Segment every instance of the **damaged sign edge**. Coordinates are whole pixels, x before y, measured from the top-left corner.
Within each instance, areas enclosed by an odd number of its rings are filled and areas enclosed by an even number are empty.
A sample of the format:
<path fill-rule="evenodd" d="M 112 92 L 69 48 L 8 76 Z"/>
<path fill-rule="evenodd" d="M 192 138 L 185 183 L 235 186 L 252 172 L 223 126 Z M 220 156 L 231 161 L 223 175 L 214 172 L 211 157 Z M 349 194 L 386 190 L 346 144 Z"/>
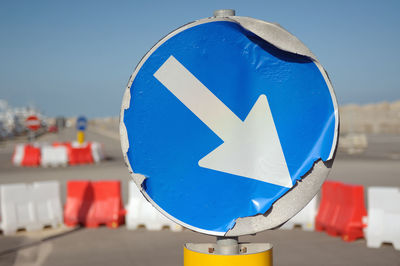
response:
<path fill-rule="evenodd" d="M 157 209 L 165 216 L 171 220 L 191 230 L 209 235 L 220 236 L 236 236 L 252 234 L 277 227 L 284 223 L 301 210 L 318 192 L 329 173 L 331 168 L 337 146 L 339 122 L 338 106 L 331 82 L 325 70 L 309 49 L 298 39 L 279 25 L 247 17 L 232 16 L 223 18 L 213 17 L 198 20 L 187 24 L 171 32 L 155 44 L 145 55 L 136 67 L 128 82 L 123 98 L 120 115 L 120 133 L 121 147 L 123 154 L 124 160 L 129 170 L 130 175 L 144 197 Z M 128 158 L 127 153 L 129 149 L 129 144 L 128 133 L 124 121 L 124 114 L 125 110 L 130 108 L 131 95 L 130 90 L 133 82 L 138 72 L 146 61 L 152 54 L 157 49 L 170 38 L 185 30 L 198 25 L 216 21 L 227 21 L 236 23 L 245 29 L 253 33 L 281 50 L 309 57 L 316 65 L 320 71 L 329 89 L 334 108 L 335 124 L 335 129 L 333 143 L 329 156 L 325 162 L 321 160 L 317 160 L 308 172 L 301 179 L 297 181 L 294 187 L 273 203 L 272 207 L 264 214 L 257 214 L 253 216 L 245 217 L 238 217 L 235 221 L 234 226 L 225 232 L 211 231 L 195 227 L 185 223 L 172 216 L 155 203 L 147 194 L 144 187 L 144 182 L 148 178 L 145 174 L 134 173 Z"/>
<path fill-rule="evenodd" d="M 326 71 L 312 52 L 296 37 L 281 26 L 277 24 L 259 20 L 257 19 L 246 17 L 238 17 L 234 16 L 229 19 L 238 23 L 245 29 L 253 33 L 267 42 L 271 44 L 280 50 L 308 57 L 315 63 L 323 77 L 329 89 L 334 107 L 335 123 L 335 128 L 333 145 L 327 160 L 332 159 L 337 141 L 338 133 L 339 116 L 338 111 L 338 106 L 335 93 L 334 92 L 333 87 Z"/>
<path fill-rule="evenodd" d="M 225 236 L 236 236 L 247 235 L 279 227 L 299 212 L 302 208 L 308 204 L 317 193 L 325 180 L 322 176 L 326 177 L 329 173 L 332 167 L 333 159 L 325 162 L 319 159 L 314 164 L 310 171 L 297 181 L 294 187 L 273 203 L 272 207 L 265 213 L 261 213 L 247 217 L 240 217 L 236 219 L 233 227 L 226 232 Z"/>

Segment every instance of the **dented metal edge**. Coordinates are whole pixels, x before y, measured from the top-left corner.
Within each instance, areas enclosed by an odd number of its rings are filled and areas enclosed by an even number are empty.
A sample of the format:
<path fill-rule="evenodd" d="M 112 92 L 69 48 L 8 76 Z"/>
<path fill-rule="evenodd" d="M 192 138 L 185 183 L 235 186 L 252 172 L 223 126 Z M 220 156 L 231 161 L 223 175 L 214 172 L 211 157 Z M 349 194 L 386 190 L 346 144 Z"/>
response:
<path fill-rule="evenodd" d="M 269 43 L 281 50 L 305 56 L 310 58 L 314 61 L 318 61 L 315 56 L 299 39 L 278 24 L 264 21 L 248 17 L 244 17 L 232 16 L 234 17 L 229 17 L 231 20 L 236 22 L 244 28 L 249 31 L 255 34 Z"/>
<path fill-rule="evenodd" d="M 338 137 L 338 131 L 339 117 L 338 106 L 334 90 L 330 80 L 326 72 L 314 54 L 296 37 L 288 31 L 278 24 L 247 17 L 238 17 L 234 16 L 229 18 L 238 23 L 247 30 L 255 34 L 267 42 L 281 50 L 308 57 L 315 63 L 323 77 L 328 87 L 334 107 L 335 121 L 335 129 L 333 143 L 329 156 L 327 160 L 332 159 L 337 141 Z"/>
<path fill-rule="evenodd" d="M 238 236 L 251 234 L 262 231 L 277 228 L 299 212 L 303 208 L 299 208 L 299 206 L 306 206 L 318 192 L 329 173 L 332 167 L 327 167 L 323 161 L 320 158 L 313 166 L 311 170 L 299 180 L 298 180 L 293 188 L 275 202 L 270 209 L 264 214 L 259 214 L 247 217 L 240 217 L 235 220 L 235 224 L 224 236 Z M 294 206 L 293 202 L 297 202 Z M 322 175 L 326 178 L 321 178 Z"/>
<path fill-rule="evenodd" d="M 247 30 L 252 32 L 269 43 L 284 51 L 306 56 L 313 60 L 323 76 L 330 91 L 331 97 L 334 104 L 335 118 L 335 131 L 334 142 L 328 160 L 333 159 L 337 145 L 339 120 L 337 103 L 334 91 L 328 76 L 319 62 L 309 49 L 298 39 L 279 25 L 248 17 L 242 17 L 234 16 L 230 17 L 211 17 L 198 20 L 187 24 L 171 32 L 155 44 L 145 55 L 136 67 L 128 82 L 123 98 L 120 115 L 120 132 L 121 144 L 124 160 L 134 181 L 146 199 L 165 216 L 171 220 L 191 230 L 209 235 L 220 236 L 237 236 L 251 234 L 273 228 L 285 222 L 303 208 L 297 208 L 290 217 L 276 225 L 268 228 L 268 223 L 264 222 L 279 215 L 274 214 L 287 207 L 303 193 L 305 189 L 299 189 L 299 187 L 305 187 L 305 180 L 319 181 L 315 192 L 311 193 L 312 196 L 300 202 L 305 203 L 302 207 L 306 205 L 319 190 L 331 168 L 322 169 L 320 165 L 322 161 L 318 162 L 310 171 L 322 172 L 323 179 L 317 177 L 320 175 L 306 174 L 293 188 L 275 202 L 271 210 L 268 215 L 268 220 L 262 213 L 251 217 L 237 218 L 234 226 L 226 232 L 222 232 L 206 230 L 194 227 L 183 222 L 170 215 L 166 212 L 151 199 L 143 188 L 143 183 L 147 177 L 142 174 L 134 173 L 128 159 L 127 152 L 129 148 L 129 143 L 127 131 L 124 122 L 124 111 L 129 108 L 131 96 L 130 91 L 131 86 L 138 72 L 153 52 L 169 39 L 179 33 L 189 28 L 202 24 L 217 21 L 228 21 L 237 23 Z M 242 223 L 249 224 L 264 224 L 262 227 L 252 226 L 256 230 L 243 230 Z M 268 35 L 268 31 L 273 31 L 269 34 Z M 307 179 L 304 177 L 312 177 Z"/>
<path fill-rule="evenodd" d="M 258 214 L 254 216 L 239 218 L 235 219 L 235 224 L 232 228 L 228 230 L 225 236 L 236 236 L 243 235 L 275 228 L 288 220 L 295 215 L 316 195 L 332 168 L 327 168 L 321 159 L 314 163 L 313 167 L 301 179 L 296 182 L 295 186 L 279 199 L 273 203 L 272 207 L 264 214 Z M 333 104 L 335 120 L 333 143 L 328 157 L 326 162 L 333 160 L 335 152 L 337 147 L 339 130 L 339 116 L 337 100 L 330 80 L 325 70 L 312 52 L 298 39 L 279 25 L 245 17 L 231 17 L 236 21 L 244 28 L 252 32 L 269 43 L 282 50 L 306 56 L 313 60 L 313 61 L 318 68 L 328 87 Z M 296 202 L 294 207 L 292 202 Z"/>
<path fill-rule="evenodd" d="M 318 194 L 323 183 L 326 179 L 331 171 L 338 146 L 338 139 L 335 139 L 330 157 L 325 162 L 321 158 L 316 160 L 310 170 L 301 177 L 291 189 L 275 202 L 273 203 L 271 208 L 266 212 L 247 217 L 240 217 L 236 219 L 233 227 L 229 230 L 227 232 L 225 236 L 236 236 L 252 234 L 256 231 L 256 232 L 278 228 L 303 209 L 304 208 L 293 208 L 292 202 L 296 202 L 298 206 L 304 205 L 304 207 L 312 200 L 312 198 Z M 308 194 L 312 196 L 305 199 L 303 193 L 306 188 L 313 191 Z M 282 216 L 281 208 L 288 212 L 286 216 Z M 339 132 L 340 122 L 338 118 L 336 128 Z M 265 223 L 266 220 L 271 221 L 270 214 L 274 220 L 270 223 Z M 249 230 L 249 224 L 256 229 Z M 301 204 L 298 204 L 299 200 L 297 199 L 302 199 Z M 321 180 L 319 176 L 325 176 Z M 279 213 L 279 215 L 274 216 L 275 213 Z M 275 219 L 280 216 L 281 219 Z M 290 197 L 286 196 L 290 193 Z"/>
<path fill-rule="evenodd" d="M 123 121 L 124 121 L 124 111 L 129 108 L 131 95 L 130 94 L 130 87 L 132 83 L 133 79 L 132 75 L 128 82 L 127 88 L 125 90 L 124 95 L 122 101 L 122 105 L 120 115 L 120 125 L 119 130 L 120 136 L 121 148 L 126 166 L 127 166 L 130 174 L 133 180 L 140 189 L 142 184 L 146 177 L 142 175 L 133 173 L 133 171 L 129 161 L 127 157 L 127 153 L 129 148 L 129 142 L 126 127 Z"/>

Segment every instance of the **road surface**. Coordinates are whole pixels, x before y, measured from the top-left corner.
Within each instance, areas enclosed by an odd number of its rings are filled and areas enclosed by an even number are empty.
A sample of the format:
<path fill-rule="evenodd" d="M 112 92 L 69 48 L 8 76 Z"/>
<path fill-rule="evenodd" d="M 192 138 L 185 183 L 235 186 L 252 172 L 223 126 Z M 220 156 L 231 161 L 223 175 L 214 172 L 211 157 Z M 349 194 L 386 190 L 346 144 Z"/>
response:
<path fill-rule="evenodd" d="M 186 230 L 182 232 L 176 233 L 165 230 L 158 232 L 152 232 L 142 229 L 130 231 L 123 226 L 117 229 L 102 227 L 97 229 L 71 228 L 48 229 L 38 232 L 20 232 L 14 236 L 0 236 L 0 265 L 49 265 L 53 266 L 66 265 L 165 265 L 182 265 L 183 244 L 187 242 L 214 242 L 215 238 Z M 378 249 L 368 249 L 364 240 L 347 243 L 319 232 L 306 232 L 299 229 L 293 230 L 276 230 L 259 233 L 255 236 L 242 236 L 239 241 L 268 242 L 274 244 L 274 265 L 387 265 L 400 266 L 400 251 L 396 251 L 389 243 Z M 122 181 L 123 202 L 127 203 L 129 173 L 123 161 L 117 132 L 104 129 L 92 128 L 86 134 L 87 140 L 95 140 L 103 143 L 107 154 L 107 160 L 98 165 L 91 165 L 60 168 L 20 168 L 11 165 L 11 157 L 16 140 L 0 144 L 0 184 L 49 180 L 58 180 L 61 185 L 61 197 L 65 200 L 66 181 L 73 179 L 89 179 L 94 180 L 117 179 Z M 400 186 L 400 160 L 395 156 L 385 156 L 385 149 L 391 154 L 400 153 L 400 138 L 372 136 L 373 144 L 364 154 L 353 156 L 338 154 L 329 179 L 369 186 Z M 76 132 L 71 129 L 66 129 L 58 134 L 48 134 L 41 137 L 39 141 L 74 140 Z"/>

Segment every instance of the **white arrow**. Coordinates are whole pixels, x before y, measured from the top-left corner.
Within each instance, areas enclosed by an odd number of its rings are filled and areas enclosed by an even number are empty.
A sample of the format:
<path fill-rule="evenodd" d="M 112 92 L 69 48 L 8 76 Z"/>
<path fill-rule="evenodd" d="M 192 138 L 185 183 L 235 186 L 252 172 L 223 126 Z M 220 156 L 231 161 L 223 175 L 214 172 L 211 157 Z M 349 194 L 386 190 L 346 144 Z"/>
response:
<path fill-rule="evenodd" d="M 221 101 L 175 58 L 171 55 L 153 75 L 191 111 L 219 137 L 225 142 L 197 162 L 199 166 L 210 169 L 254 179 L 273 184 L 290 188 L 293 186 L 290 175 L 266 96 L 261 94 L 244 121 L 239 118 Z"/>

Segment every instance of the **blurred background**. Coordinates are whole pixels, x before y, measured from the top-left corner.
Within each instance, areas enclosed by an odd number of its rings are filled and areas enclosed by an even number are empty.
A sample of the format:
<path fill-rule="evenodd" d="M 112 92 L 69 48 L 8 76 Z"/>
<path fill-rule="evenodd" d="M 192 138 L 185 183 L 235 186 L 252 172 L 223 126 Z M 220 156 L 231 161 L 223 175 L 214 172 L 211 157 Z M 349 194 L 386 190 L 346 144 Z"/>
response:
<path fill-rule="evenodd" d="M 214 10 L 228 8 L 235 9 L 238 16 L 246 16 L 278 23 L 305 43 L 317 57 L 327 71 L 335 89 L 341 118 L 339 147 L 333 169 L 328 179 L 367 187 L 376 186 L 400 187 L 400 85 L 398 77 L 400 54 L 397 49 L 400 45 L 400 1 L 214 1 L 0 1 L 0 185 L 55 180 L 59 183 L 61 205 L 66 204 L 67 180 L 115 180 L 121 182 L 121 200 L 125 206 L 129 200 L 128 182 L 129 174 L 123 162 L 118 133 L 119 113 L 126 84 L 135 67 L 148 50 L 164 36 L 175 29 L 191 21 L 212 16 Z M 145 228 L 130 231 L 123 225 L 113 229 L 103 226 L 96 229 L 63 226 L 32 231 L 21 228 L 13 235 L 0 235 L 0 265 L 173 265 L 182 264 L 182 245 L 187 242 L 214 242 L 215 238 L 188 231 L 174 232 L 170 230 L 150 231 Z M 348 243 L 319 232 L 308 232 L 297 229 L 270 231 L 244 237 L 245 241 L 274 243 L 275 265 L 400 265 L 400 252 L 389 244 L 376 249 L 367 248 L 364 239 Z M 18 163 L 18 145 L 33 140 L 37 148 L 62 142 L 68 151 L 80 145 L 76 120 L 83 115 L 88 121 L 84 131 L 86 143 L 99 143 L 101 150 L 91 149 L 93 160 L 84 165 L 53 167 L 23 167 L 22 158 Z M 27 127 L 26 119 L 33 115 L 38 118 L 41 127 L 32 133 Z"/>

